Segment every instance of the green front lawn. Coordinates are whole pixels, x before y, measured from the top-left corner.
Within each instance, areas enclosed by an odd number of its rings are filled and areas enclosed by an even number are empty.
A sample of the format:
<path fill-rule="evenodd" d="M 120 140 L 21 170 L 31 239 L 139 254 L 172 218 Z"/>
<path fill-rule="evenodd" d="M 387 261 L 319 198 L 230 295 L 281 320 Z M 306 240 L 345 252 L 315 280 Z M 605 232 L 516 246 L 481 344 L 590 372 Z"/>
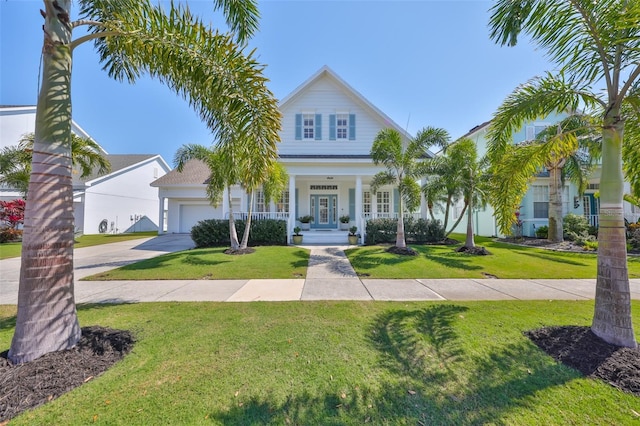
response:
<path fill-rule="evenodd" d="M 77 238 L 75 243 L 74 248 L 79 248 L 112 243 L 129 240 L 153 237 L 158 236 L 157 231 L 152 231 L 148 232 L 144 232 L 120 234 L 107 234 L 83 235 Z M 19 257 L 21 254 L 22 242 L 13 242 L 11 243 L 4 243 L 0 244 L 0 259 L 15 257 Z"/>
<path fill-rule="evenodd" d="M 402 256 L 386 253 L 386 246 L 364 246 L 346 250 L 346 254 L 357 273 L 362 277 L 375 278 L 485 278 L 489 276 L 514 279 L 539 278 L 559 279 L 564 278 L 596 278 L 597 258 L 596 253 L 573 253 L 552 251 L 497 242 L 489 238 L 476 237 L 476 244 L 486 247 L 492 254 L 488 256 L 476 256 L 455 252 L 456 246 L 411 246 L 421 254 L 417 256 Z M 629 275 L 632 279 L 640 277 L 640 257 L 630 257 L 628 261 Z"/>
<path fill-rule="evenodd" d="M 286 246 L 265 246 L 256 248 L 254 253 L 242 255 L 230 255 L 224 254 L 226 247 L 194 249 L 180 252 L 166 254 L 85 278 L 87 280 L 142 280 L 165 279 L 248 279 L 275 278 L 305 278 L 309 257 L 309 251 L 298 247 Z"/>
<path fill-rule="evenodd" d="M 525 301 L 464 303 L 303 302 L 275 303 L 159 303 L 78 306 L 81 325 L 99 325 L 135 331 L 138 341 L 132 353 L 100 377 L 92 379 L 79 388 L 13 421 L 12 425 L 54 424 L 75 425 L 95 424 L 130 425 L 157 424 L 260 425 L 464 425 L 479 424 L 534 425 L 635 424 L 638 420 L 639 397 L 624 393 L 597 380 L 583 378 L 580 374 L 553 361 L 521 333 L 545 325 L 589 325 L 593 312 L 593 302 Z M 8 349 L 15 325 L 15 306 L 0 306 L 0 351 Z M 633 302 L 635 329 L 640 330 L 640 304 Z"/>

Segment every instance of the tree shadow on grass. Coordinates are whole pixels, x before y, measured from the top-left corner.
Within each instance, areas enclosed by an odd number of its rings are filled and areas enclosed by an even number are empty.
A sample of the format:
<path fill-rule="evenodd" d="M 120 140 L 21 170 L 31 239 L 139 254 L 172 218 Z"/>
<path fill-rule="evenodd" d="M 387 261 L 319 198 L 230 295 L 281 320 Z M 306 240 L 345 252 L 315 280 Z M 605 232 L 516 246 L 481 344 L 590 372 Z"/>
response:
<path fill-rule="evenodd" d="M 375 377 L 385 377 L 373 383 L 360 383 L 348 389 L 335 389 L 329 384 L 321 389 L 301 389 L 286 396 L 258 396 L 230 399 L 227 410 L 210 413 L 209 417 L 225 424 L 261 425 L 266 424 L 311 424 L 334 425 L 357 424 L 443 424 L 447 425 L 498 424 L 511 411 L 534 404 L 531 397 L 541 390 L 566 383 L 581 376 L 575 371 L 554 362 L 525 337 L 515 343 L 496 346 L 493 350 L 478 354 L 466 354 L 459 338 L 456 324 L 468 309 L 460 305 L 435 305 L 419 310 L 390 310 L 380 314 L 373 321 L 367 333 L 368 340 L 380 354 L 380 365 L 390 374 L 372 373 Z"/>
<path fill-rule="evenodd" d="M 531 252 L 524 252 L 524 251 L 519 254 L 531 257 L 537 258 L 546 261 L 565 264 L 585 267 L 590 266 L 586 263 L 564 256 L 558 256 L 548 255 L 543 253 Z"/>
<path fill-rule="evenodd" d="M 429 255 L 427 259 L 440 264 L 448 268 L 455 269 L 465 270 L 470 271 L 480 270 L 485 269 L 481 266 L 472 264 L 470 259 L 467 258 L 468 255 L 461 253 L 452 252 L 450 255 Z"/>
<path fill-rule="evenodd" d="M 386 254 L 385 247 L 380 247 L 378 251 L 373 252 L 369 251 L 363 251 L 347 257 L 356 270 L 371 270 L 383 265 L 386 266 L 394 266 L 409 262 L 414 261 L 420 258 L 420 256 L 411 256 L 397 255 L 378 257 L 379 254 Z M 349 251 L 350 254 L 353 251 Z"/>

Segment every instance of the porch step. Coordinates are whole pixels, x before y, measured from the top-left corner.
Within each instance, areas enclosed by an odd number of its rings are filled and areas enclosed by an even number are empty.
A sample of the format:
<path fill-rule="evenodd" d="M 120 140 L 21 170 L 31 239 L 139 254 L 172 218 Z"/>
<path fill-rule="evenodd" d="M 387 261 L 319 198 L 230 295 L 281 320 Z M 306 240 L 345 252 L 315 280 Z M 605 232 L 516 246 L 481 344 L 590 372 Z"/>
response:
<path fill-rule="evenodd" d="M 309 244 L 328 245 L 333 244 L 348 245 L 348 231 L 330 230 L 325 231 L 313 230 L 307 231 L 301 231 L 301 234 L 303 234 L 303 245 Z"/>

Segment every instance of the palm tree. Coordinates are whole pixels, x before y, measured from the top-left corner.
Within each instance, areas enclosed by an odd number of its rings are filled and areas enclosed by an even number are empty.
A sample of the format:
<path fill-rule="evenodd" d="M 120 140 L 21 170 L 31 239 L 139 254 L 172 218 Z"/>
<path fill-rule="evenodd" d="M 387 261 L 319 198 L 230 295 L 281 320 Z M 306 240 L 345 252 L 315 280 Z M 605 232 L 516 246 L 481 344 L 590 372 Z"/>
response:
<path fill-rule="evenodd" d="M 277 102 L 267 87 L 261 66 L 243 48 L 244 42 L 257 28 L 258 11 L 255 0 L 214 0 L 212 7 L 222 10 L 231 34 L 220 33 L 205 25 L 186 8 L 171 3 L 166 11 L 161 5 L 153 6 L 149 0 L 79 0 L 79 20 L 71 22 L 71 0 L 44 0 L 44 16 L 41 83 L 37 106 L 32 171 L 28 190 L 30 198 L 37 201 L 26 204 L 17 321 L 9 355 L 13 363 L 27 362 L 49 352 L 68 348 L 76 344 L 81 334 L 74 301 L 73 281 L 73 199 L 71 180 L 71 101 L 70 92 L 72 53 L 77 46 L 93 41 L 107 74 L 118 80 L 133 82 L 145 72 L 161 81 L 177 94 L 185 98 L 221 143 L 232 143 L 236 140 L 250 140 L 266 151 L 274 151 L 281 123 Z M 89 30 L 73 40 L 73 30 L 85 26 Z"/>
<path fill-rule="evenodd" d="M 581 195 L 586 188 L 588 176 L 600 156 L 600 138 L 593 131 L 594 118 L 574 112 L 555 125 L 549 127 L 538 134 L 535 139 L 515 145 L 490 144 L 491 149 L 493 184 L 490 191 L 491 203 L 495 209 L 497 221 L 503 233 L 507 233 L 513 223 L 515 206 L 519 206 L 532 180 L 545 168 L 549 173 L 549 226 L 548 239 L 553 242 L 563 242 L 563 184 L 567 179 L 576 185 Z M 511 106 L 516 105 L 526 97 L 517 88 L 504 103 Z M 490 137 L 495 141 L 509 136 L 498 133 L 505 128 L 490 127 Z M 500 122 L 501 116 L 496 121 Z"/>
<path fill-rule="evenodd" d="M 26 133 L 20 140 L 17 146 L 5 147 L 0 154 L 0 183 L 8 187 L 17 189 L 26 200 L 30 175 L 35 133 Z M 101 148 L 94 140 L 71 134 L 71 159 L 73 167 L 79 169 L 80 177 L 86 177 L 95 172 L 98 176 L 110 173 L 111 167 Z"/>
<path fill-rule="evenodd" d="M 428 127 L 418 132 L 415 138 L 405 141 L 400 133 L 396 129 L 387 128 L 380 131 L 374 140 L 371 150 L 372 159 L 376 165 L 382 164 L 387 169 L 374 175 L 371 182 L 371 189 L 374 194 L 383 186 L 390 185 L 397 187 L 399 195 L 397 231 L 395 248 L 407 249 L 404 228 L 404 217 L 405 205 L 411 211 L 420 203 L 420 187 L 417 181 L 421 176 L 420 162 L 427 157 L 429 148 L 433 146 L 445 147 L 449 140 L 449 134 L 443 129 Z"/>
<path fill-rule="evenodd" d="M 467 213 L 467 222 L 465 243 L 462 249 L 471 250 L 475 248 L 473 220 L 473 208 L 485 206 L 487 182 L 486 165 L 487 162 L 485 158 L 479 159 L 475 142 L 468 138 L 461 138 L 445 150 L 445 154 L 450 157 L 453 163 L 458 164 L 458 168 L 457 172 L 459 176 L 458 180 L 464 203 L 464 207 L 460 214 L 461 219 Z"/>
<path fill-rule="evenodd" d="M 456 158 L 445 154 L 446 150 L 442 150 L 442 154 L 430 159 L 425 160 L 421 168 L 421 172 L 424 177 L 425 182 L 421 189 L 425 197 L 430 215 L 432 220 L 436 220 L 433 212 L 436 208 L 443 213 L 443 226 L 446 237 L 454 230 L 462 219 L 462 215 L 460 215 L 457 221 L 449 228 L 449 220 L 451 208 L 463 198 L 462 185 L 460 169 L 461 165 Z"/>
<path fill-rule="evenodd" d="M 211 149 L 195 144 L 182 146 L 177 152 L 174 161 L 180 173 L 188 161 L 195 159 L 205 162 L 211 171 L 206 190 L 208 198 L 213 206 L 219 205 L 225 189 L 227 190 L 229 210 L 229 227 L 231 246 L 231 250 L 236 252 L 247 248 L 252 216 L 253 194 L 260 185 L 264 186 L 265 200 L 269 201 L 280 196 L 288 180 L 288 175 L 282 166 L 275 161 L 275 157 L 267 158 L 262 150 L 242 149 L 242 144 L 233 144 L 219 145 Z M 232 207 L 231 194 L 231 186 L 238 184 L 250 194 L 249 210 L 242 239 L 239 243 Z M 256 145 L 247 145 L 252 149 Z"/>
<path fill-rule="evenodd" d="M 607 342 L 630 347 L 637 347 L 632 325 L 623 210 L 623 181 L 622 158 L 623 137 L 628 109 L 637 112 L 637 108 L 625 108 L 625 104 L 638 105 L 640 101 L 640 2 L 625 0 L 497 0 L 491 11 L 490 26 L 492 39 L 503 45 L 515 45 L 521 32 L 527 33 L 535 43 L 547 51 L 550 58 L 558 64 L 560 71 L 532 81 L 519 89 L 526 100 L 516 105 L 505 104 L 499 110 L 494 121 L 495 134 L 503 136 L 495 138 L 491 152 L 501 151 L 503 146 L 510 143 L 509 138 L 524 122 L 556 112 L 600 109 L 599 126 L 602 133 L 602 167 L 600 183 L 601 201 L 598 258 L 598 271 L 592 331 Z M 596 84 L 605 84 L 602 91 Z M 627 169 L 627 175 L 637 169 Z M 631 176 L 632 181 L 637 181 L 637 176 Z"/>
<path fill-rule="evenodd" d="M 240 182 L 243 187 L 248 190 L 250 195 L 249 210 L 242 240 L 241 239 L 239 250 L 247 249 L 252 219 L 254 194 L 257 188 L 262 185 L 265 203 L 281 198 L 280 197 L 284 191 L 289 178 L 285 168 L 274 159 L 268 161 L 263 157 L 259 157 L 252 162 L 248 162 L 245 168 L 245 172 Z M 262 167 L 262 173 L 259 172 Z"/>

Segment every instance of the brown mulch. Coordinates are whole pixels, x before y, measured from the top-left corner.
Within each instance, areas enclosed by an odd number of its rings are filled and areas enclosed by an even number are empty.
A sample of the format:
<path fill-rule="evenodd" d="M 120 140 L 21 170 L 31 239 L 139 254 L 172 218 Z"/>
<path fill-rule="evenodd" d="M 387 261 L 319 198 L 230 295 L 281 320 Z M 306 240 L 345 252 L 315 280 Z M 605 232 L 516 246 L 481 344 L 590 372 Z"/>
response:
<path fill-rule="evenodd" d="M 50 353 L 28 363 L 13 365 L 7 358 L 8 350 L 0 354 L 0 424 L 27 410 L 40 406 L 97 377 L 130 352 L 135 341 L 130 332 L 105 328 L 97 326 L 82 327 L 82 338 L 73 349 Z"/>
<path fill-rule="evenodd" d="M 419 253 L 415 250 L 409 247 L 405 247 L 403 248 L 395 246 L 391 246 L 385 251 L 393 254 L 409 256 L 417 256 Z"/>
<path fill-rule="evenodd" d="M 457 252 L 470 254 L 473 255 L 477 255 L 482 256 L 491 255 L 491 253 L 484 247 L 479 246 L 471 247 L 462 246 L 456 250 Z"/>
<path fill-rule="evenodd" d="M 524 333 L 541 349 L 556 360 L 579 371 L 585 376 L 601 380 L 623 391 L 640 396 L 640 350 L 621 347 L 604 342 L 591 331 L 589 327 L 571 326 L 563 326 L 559 327 L 545 327 Z"/>
<path fill-rule="evenodd" d="M 255 252 L 255 248 L 246 247 L 248 248 L 240 249 L 232 249 L 230 248 L 225 250 L 223 254 L 234 255 L 239 255 L 250 254 Z"/>

